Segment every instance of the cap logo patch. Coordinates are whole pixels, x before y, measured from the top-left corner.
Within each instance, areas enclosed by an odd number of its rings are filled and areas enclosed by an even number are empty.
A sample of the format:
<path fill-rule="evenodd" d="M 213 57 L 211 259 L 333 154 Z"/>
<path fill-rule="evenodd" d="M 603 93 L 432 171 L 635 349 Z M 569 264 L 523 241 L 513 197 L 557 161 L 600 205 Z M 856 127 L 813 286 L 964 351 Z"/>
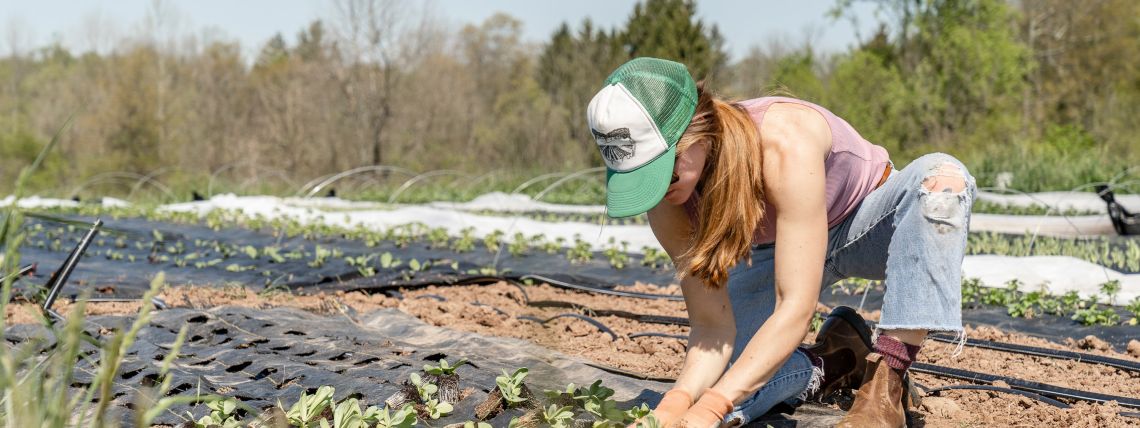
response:
<path fill-rule="evenodd" d="M 612 163 L 617 163 L 623 160 L 632 158 L 635 153 L 635 145 L 632 140 L 629 128 L 618 128 L 606 133 L 603 133 L 595 129 L 591 129 L 592 133 L 595 138 L 603 156 L 606 160 Z"/>

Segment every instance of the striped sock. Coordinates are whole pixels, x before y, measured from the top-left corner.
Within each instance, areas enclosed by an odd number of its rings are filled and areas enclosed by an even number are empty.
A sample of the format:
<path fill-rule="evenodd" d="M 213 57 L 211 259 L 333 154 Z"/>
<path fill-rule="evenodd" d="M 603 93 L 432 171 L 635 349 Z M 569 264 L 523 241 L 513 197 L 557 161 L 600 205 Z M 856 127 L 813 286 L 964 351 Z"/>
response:
<path fill-rule="evenodd" d="M 907 370 L 916 358 L 921 346 L 906 344 L 893 337 L 885 335 L 879 335 L 874 346 L 875 352 L 879 353 L 890 367 L 897 370 L 903 371 Z"/>

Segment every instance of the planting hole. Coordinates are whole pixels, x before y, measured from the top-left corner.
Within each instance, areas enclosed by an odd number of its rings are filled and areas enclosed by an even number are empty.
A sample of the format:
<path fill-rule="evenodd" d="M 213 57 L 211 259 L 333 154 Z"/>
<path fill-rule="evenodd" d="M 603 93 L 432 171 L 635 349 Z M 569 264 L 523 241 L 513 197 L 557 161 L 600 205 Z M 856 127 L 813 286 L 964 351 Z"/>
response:
<path fill-rule="evenodd" d="M 259 380 L 267 377 L 277 372 L 276 368 L 269 367 L 262 370 L 253 376 L 251 380 Z"/>
<path fill-rule="evenodd" d="M 238 372 L 243 370 L 252 364 L 252 361 L 249 361 L 241 363 L 226 368 L 226 371 L 232 373 Z"/>

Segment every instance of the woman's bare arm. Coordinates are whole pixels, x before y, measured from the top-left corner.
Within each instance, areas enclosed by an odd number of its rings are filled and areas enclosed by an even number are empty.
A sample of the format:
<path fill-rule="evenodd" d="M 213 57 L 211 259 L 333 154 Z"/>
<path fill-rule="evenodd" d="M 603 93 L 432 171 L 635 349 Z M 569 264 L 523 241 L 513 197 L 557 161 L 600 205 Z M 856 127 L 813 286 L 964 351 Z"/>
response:
<path fill-rule="evenodd" d="M 686 277 L 681 283 L 691 326 L 685 361 L 674 388 L 685 390 L 696 401 L 702 392 L 713 385 L 721 376 L 733 352 L 733 343 L 736 333 L 733 314 L 726 286 L 716 290 L 708 288 L 699 278 Z M 681 266 L 678 258 L 688 249 L 691 227 L 687 216 L 682 207 L 666 203 L 662 203 L 648 212 L 649 222 L 654 233 L 661 245 L 672 258 L 676 266 Z"/>
<path fill-rule="evenodd" d="M 776 212 L 765 215 L 776 215 L 775 275 L 776 303 L 774 312 L 749 342 L 734 365 L 713 388 L 737 403 L 760 388 L 779 368 L 804 338 L 818 300 L 827 241 L 827 228 L 824 161 L 830 148 L 830 131 L 825 121 L 817 112 L 801 106 L 776 104 L 768 111 L 761 131 L 764 142 L 763 174 L 767 199 Z"/>

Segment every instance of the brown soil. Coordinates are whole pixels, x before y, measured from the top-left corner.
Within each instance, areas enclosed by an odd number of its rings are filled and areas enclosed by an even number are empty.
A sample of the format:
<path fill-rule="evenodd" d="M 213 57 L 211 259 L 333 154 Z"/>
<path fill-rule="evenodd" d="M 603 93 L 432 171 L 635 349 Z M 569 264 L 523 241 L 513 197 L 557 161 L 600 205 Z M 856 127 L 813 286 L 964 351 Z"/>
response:
<path fill-rule="evenodd" d="M 377 295 L 341 292 L 306 296 L 278 293 L 260 295 L 242 288 L 206 288 L 176 287 L 166 290 L 161 297 L 169 306 L 202 308 L 223 305 L 262 308 L 287 306 L 327 315 L 364 313 L 377 308 L 396 307 L 430 324 L 471 332 L 530 340 L 551 349 L 629 371 L 659 377 L 676 377 L 683 360 L 686 342 L 677 339 L 653 337 L 629 338 L 631 334 L 649 332 L 688 335 L 687 327 L 645 323 L 612 316 L 594 317 L 614 331 L 616 340 L 585 321 L 564 317 L 544 324 L 515 318 L 529 316 L 544 320 L 563 313 L 590 314 L 586 307 L 595 311 L 613 310 L 655 315 L 686 317 L 684 302 L 623 298 L 566 290 L 544 285 L 522 287 L 503 282 L 484 286 L 431 287 L 405 291 L 403 300 Z M 1114 404 L 1100 405 L 1077 403 L 1067 411 L 1014 395 L 993 392 L 947 391 L 936 397 L 925 397 L 922 407 L 911 415 L 931 427 L 992 426 L 1140 426 L 1140 419 L 1120 417 L 1117 412 L 1130 410 Z M 928 340 L 918 361 L 969 370 L 1001 375 L 1094 392 L 1140 398 L 1140 375 L 1102 366 L 965 347 L 959 355 L 953 356 L 954 345 Z M 967 331 L 972 338 L 1091 353 L 1136 361 L 1140 358 L 1112 349 L 1093 337 L 1062 344 L 981 326 Z M 37 309 L 27 304 L 9 304 L 7 312 L 8 323 L 38 322 Z M 138 310 L 137 303 L 98 303 L 87 306 L 90 314 L 127 314 Z M 915 380 L 928 387 L 964 383 L 916 373 Z M 532 304 L 552 301 L 573 303 L 573 307 L 537 307 Z M 663 294 L 649 286 L 635 285 L 623 290 Z M 61 302 L 55 309 L 62 313 L 69 304 Z M 836 406 L 846 408 L 850 401 L 840 400 Z M 876 319 L 879 313 L 864 313 L 870 319 Z M 679 294 L 679 290 L 670 290 L 669 294 Z M 812 333 L 804 341 L 813 341 Z"/>

